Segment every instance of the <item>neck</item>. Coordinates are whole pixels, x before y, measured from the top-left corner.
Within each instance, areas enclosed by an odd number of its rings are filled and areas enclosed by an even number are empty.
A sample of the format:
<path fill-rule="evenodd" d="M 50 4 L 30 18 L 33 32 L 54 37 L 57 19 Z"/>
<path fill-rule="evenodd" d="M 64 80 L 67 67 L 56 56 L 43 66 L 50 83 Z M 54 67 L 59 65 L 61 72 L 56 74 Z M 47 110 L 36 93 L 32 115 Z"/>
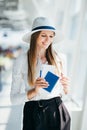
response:
<path fill-rule="evenodd" d="M 41 60 L 41 58 L 46 57 L 46 50 L 42 49 L 40 49 L 37 51 L 37 55 Z"/>
<path fill-rule="evenodd" d="M 46 50 L 41 49 L 41 50 L 38 51 L 37 56 L 42 62 L 43 63 L 45 63 L 47 61 L 46 56 Z"/>

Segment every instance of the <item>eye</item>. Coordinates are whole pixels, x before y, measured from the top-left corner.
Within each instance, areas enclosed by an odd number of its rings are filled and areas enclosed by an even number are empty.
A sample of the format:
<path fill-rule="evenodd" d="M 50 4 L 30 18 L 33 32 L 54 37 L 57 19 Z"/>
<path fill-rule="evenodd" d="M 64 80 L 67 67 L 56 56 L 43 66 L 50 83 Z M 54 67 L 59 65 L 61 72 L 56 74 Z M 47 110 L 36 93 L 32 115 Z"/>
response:
<path fill-rule="evenodd" d="M 50 34 L 50 38 L 53 38 L 55 36 L 51 35 Z"/>
<path fill-rule="evenodd" d="M 40 36 L 45 37 L 47 36 L 43 34 Z"/>

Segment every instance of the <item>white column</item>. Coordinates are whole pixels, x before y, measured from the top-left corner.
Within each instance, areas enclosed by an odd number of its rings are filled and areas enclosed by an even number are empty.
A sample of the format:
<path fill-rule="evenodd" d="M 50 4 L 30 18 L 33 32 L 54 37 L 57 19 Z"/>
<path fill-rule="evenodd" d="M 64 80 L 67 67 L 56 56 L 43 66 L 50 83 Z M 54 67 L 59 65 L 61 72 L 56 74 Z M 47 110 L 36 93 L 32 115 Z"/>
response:
<path fill-rule="evenodd" d="M 71 91 L 72 91 L 72 95 L 75 95 L 76 90 L 76 86 L 77 87 L 77 91 L 78 91 L 78 87 L 76 85 L 77 83 L 77 70 L 79 66 L 78 67 L 80 58 L 81 47 L 81 43 L 82 45 L 81 41 L 83 30 L 84 22 L 84 18 L 86 17 L 84 17 L 86 12 L 86 8 L 87 4 L 86 5 L 86 0 L 82 0 L 82 2 L 81 6 L 79 19 L 78 24 L 77 36 L 76 37 L 75 46 L 73 54 L 72 64 L 71 68 L 72 66 L 72 73 L 71 71 L 72 78 L 71 76 L 72 81 L 71 79 L 71 84 L 73 87 Z"/>

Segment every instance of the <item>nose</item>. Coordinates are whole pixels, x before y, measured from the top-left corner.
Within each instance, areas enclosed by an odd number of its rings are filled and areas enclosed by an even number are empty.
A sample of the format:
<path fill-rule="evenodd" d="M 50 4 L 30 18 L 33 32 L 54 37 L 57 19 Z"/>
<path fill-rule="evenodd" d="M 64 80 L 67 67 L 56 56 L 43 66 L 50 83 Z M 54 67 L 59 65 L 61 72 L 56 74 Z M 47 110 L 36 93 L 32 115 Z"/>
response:
<path fill-rule="evenodd" d="M 45 40 L 48 41 L 50 41 L 50 38 L 47 36 Z"/>

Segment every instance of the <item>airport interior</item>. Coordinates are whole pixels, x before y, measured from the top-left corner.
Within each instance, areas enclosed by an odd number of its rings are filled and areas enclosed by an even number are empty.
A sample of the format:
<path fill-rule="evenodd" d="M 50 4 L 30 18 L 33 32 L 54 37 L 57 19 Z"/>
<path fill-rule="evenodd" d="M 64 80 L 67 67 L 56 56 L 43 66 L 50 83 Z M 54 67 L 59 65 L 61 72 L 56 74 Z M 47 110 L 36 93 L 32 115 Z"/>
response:
<path fill-rule="evenodd" d="M 64 103 L 69 111 L 71 116 L 71 130 L 87 130 L 87 85 L 86 87 L 87 81 L 87 59 L 86 61 L 87 53 L 87 0 L 0 0 L 0 130 L 22 130 L 22 119 L 23 105 L 15 105 L 11 104 L 10 97 L 11 86 L 12 80 L 12 68 L 14 60 L 20 55 L 24 52 L 26 52 L 29 46 L 29 45 L 22 40 L 23 35 L 27 32 L 32 30 L 31 29 L 32 23 L 35 18 L 41 16 L 47 17 L 48 18 L 52 21 L 56 28 L 58 30 L 61 32 L 60 41 L 58 41 L 58 36 L 54 42 L 58 44 L 53 44 L 53 48 L 58 52 L 58 51 L 62 53 L 64 57 L 66 64 L 65 63 L 67 76 L 71 79 L 70 80 L 69 93 L 68 94 L 64 96 Z"/>

